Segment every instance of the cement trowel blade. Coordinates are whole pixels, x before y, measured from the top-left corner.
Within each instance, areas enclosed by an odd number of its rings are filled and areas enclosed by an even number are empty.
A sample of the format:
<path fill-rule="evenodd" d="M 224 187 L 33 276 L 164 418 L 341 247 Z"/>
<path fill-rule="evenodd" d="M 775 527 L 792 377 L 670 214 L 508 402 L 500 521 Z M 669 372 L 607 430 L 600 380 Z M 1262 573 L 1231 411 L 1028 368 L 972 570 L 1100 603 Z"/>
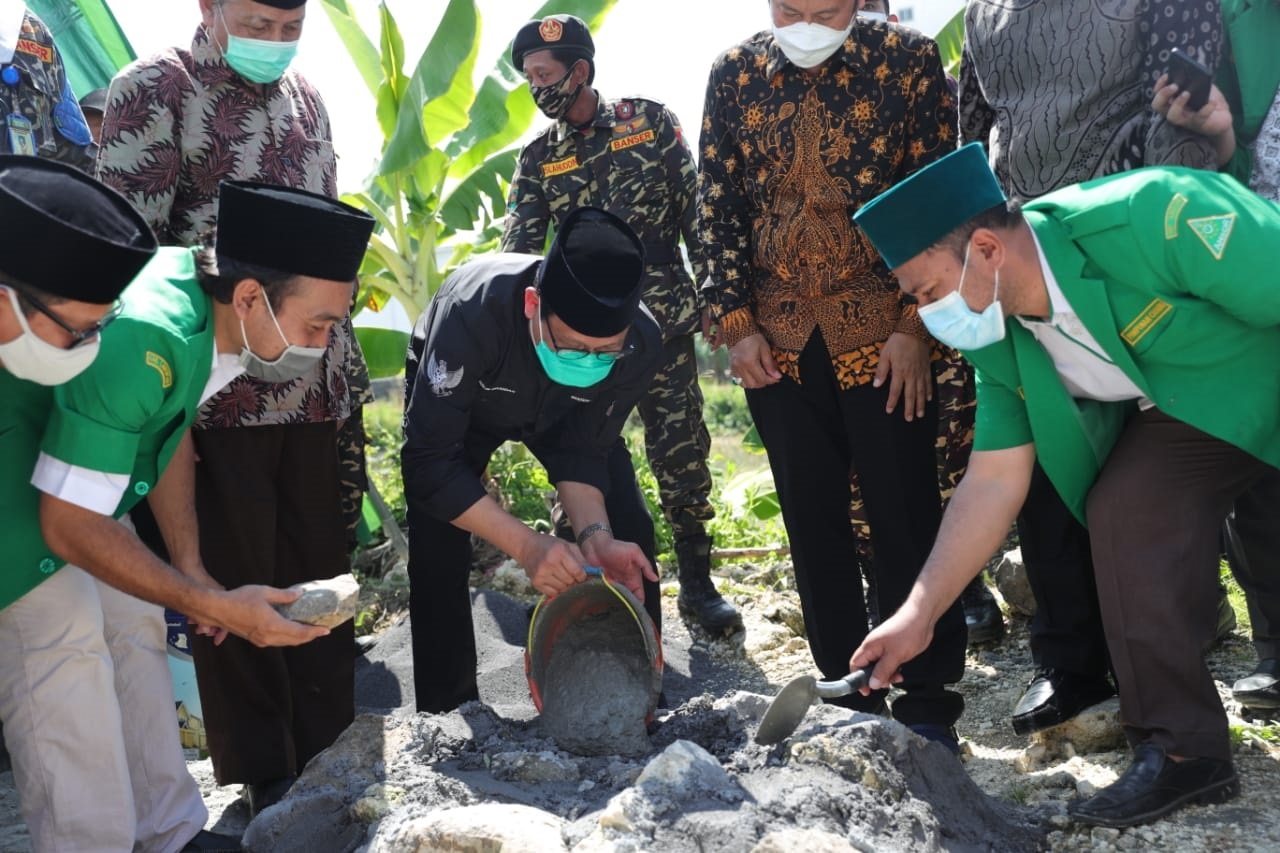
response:
<path fill-rule="evenodd" d="M 816 680 L 813 676 L 801 676 L 794 679 L 784 687 L 770 705 L 762 719 L 755 737 L 755 742 L 762 745 L 771 745 L 779 743 L 794 732 L 817 697 Z"/>

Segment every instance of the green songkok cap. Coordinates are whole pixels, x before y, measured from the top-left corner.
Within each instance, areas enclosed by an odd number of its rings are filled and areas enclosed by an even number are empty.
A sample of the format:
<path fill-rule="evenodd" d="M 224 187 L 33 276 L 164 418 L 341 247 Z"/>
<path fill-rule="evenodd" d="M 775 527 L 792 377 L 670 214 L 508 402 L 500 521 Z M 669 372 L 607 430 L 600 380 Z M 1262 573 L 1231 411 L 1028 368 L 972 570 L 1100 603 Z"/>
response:
<path fill-rule="evenodd" d="M 964 146 L 918 171 L 867 203 L 854 214 L 853 220 L 875 247 L 890 269 L 900 266 L 936 244 L 944 237 L 980 213 L 1008 201 L 989 165 L 982 144 L 975 142 Z"/>

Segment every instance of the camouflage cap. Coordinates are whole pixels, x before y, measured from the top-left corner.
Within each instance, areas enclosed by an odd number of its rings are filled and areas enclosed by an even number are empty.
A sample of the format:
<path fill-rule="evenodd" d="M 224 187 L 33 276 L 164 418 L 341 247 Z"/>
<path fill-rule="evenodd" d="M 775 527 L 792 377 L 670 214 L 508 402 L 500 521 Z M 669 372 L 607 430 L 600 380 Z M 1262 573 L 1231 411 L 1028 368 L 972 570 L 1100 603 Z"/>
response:
<path fill-rule="evenodd" d="M 586 22 L 574 15 L 559 14 L 528 22 L 520 28 L 513 41 L 511 51 L 511 61 L 517 70 L 523 70 L 523 59 L 529 53 L 546 49 L 550 49 L 591 61 L 594 56 L 594 43 Z"/>

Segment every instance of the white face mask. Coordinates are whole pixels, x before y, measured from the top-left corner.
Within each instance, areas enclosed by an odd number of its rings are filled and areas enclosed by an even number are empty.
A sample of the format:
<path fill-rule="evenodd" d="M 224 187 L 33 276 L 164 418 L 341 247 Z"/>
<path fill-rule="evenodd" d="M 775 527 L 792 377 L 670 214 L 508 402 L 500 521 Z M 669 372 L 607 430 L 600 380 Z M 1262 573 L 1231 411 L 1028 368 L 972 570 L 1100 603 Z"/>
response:
<path fill-rule="evenodd" d="M 89 367 L 98 353 L 100 345 L 100 337 L 96 336 L 69 349 L 61 348 L 42 339 L 31 329 L 22 310 L 15 292 L 10 288 L 2 288 L 6 293 L 23 333 L 12 341 L 0 345 L 0 361 L 8 372 L 18 378 L 46 386 L 54 386 L 66 383 Z"/>
<path fill-rule="evenodd" d="M 281 355 L 274 360 L 268 361 L 254 353 L 249 345 L 243 320 L 240 322 L 243 344 L 239 359 L 241 365 L 249 375 L 265 381 L 278 383 L 290 381 L 299 378 L 309 372 L 325 353 L 325 347 L 302 347 L 290 344 L 280 326 L 264 290 L 262 296 L 275 328 L 286 346 Z"/>
<path fill-rule="evenodd" d="M 773 26 L 773 35 L 784 55 L 794 64 L 803 69 L 815 68 L 823 63 L 839 49 L 851 32 L 854 24 L 855 15 L 844 30 L 837 30 L 818 24 L 800 22 L 783 27 Z"/>

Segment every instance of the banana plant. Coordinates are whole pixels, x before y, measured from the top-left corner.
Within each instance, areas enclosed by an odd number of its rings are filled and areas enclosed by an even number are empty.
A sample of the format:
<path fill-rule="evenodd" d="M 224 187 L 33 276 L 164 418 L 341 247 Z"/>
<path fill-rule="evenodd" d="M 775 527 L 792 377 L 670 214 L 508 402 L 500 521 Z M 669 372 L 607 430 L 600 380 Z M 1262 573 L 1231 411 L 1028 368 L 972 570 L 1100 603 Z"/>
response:
<path fill-rule="evenodd" d="M 344 196 L 344 200 L 368 211 L 379 221 L 360 271 L 360 307 L 379 311 L 395 298 L 413 319 L 421 313 L 450 271 L 474 254 L 497 247 L 507 190 L 516 166 L 518 142 L 533 122 L 537 111 L 521 73 L 509 62 L 509 48 L 503 50 L 477 88 L 475 73 L 480 44 L 481 18 L 477 0 L 449 0 L 437 27 L 411 73 L 407 73 L 402 33 L 385 1 L 378 4 L 379 36 L 375 43 L 353 14 L 350 0 L 323 0 L 323 6 L 374 100 L 377 122 L 384 138 L 380 161 L 361 192 Z M 373 376 L 393 376 L 402 371 L 407 335 L 382 329 L 357 330 Z M 554 0 L 528 10 L 527 16 L 503 16 L 513 35 L 522 22 L 555 13 L 576 14 L 595 30 L 618 0 Z"/>
<path fill-rule="evenodd" d="M 942 62 L 947 73 L 958 78 L 964 31 L 964 8 L 962 7 L 938 32 L 934 39 L 938 44 Z"/>

